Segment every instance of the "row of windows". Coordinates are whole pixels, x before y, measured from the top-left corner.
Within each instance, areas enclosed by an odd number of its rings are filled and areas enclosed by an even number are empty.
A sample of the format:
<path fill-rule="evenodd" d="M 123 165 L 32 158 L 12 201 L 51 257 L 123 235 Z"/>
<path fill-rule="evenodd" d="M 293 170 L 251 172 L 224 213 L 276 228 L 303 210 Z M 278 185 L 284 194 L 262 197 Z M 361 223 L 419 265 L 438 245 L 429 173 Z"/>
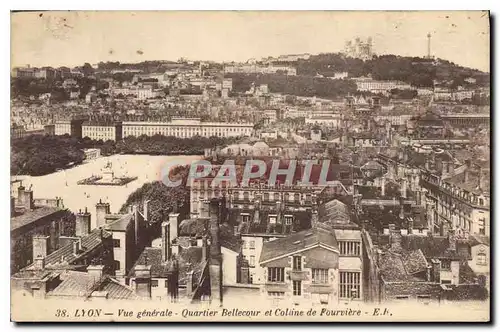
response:
<path fill-rule="evenodd" d="M 285 269 L 281 267 L 268 267 L 268 282 L 285 282 Z M 321 269 L 314 268 L 312 271 L 312 284 L 328 284 L 328 269 Z M 299 271 L 301 270 L 301 260 L 294 258 L 294 270 Z"/>
<path fill-rule="evenodd" d="M 345 256 L 360 256 L 360 250 L 361 246 L 360 242 L 356 241 L 339 241 L 339 243 L 340 255 Z"/>

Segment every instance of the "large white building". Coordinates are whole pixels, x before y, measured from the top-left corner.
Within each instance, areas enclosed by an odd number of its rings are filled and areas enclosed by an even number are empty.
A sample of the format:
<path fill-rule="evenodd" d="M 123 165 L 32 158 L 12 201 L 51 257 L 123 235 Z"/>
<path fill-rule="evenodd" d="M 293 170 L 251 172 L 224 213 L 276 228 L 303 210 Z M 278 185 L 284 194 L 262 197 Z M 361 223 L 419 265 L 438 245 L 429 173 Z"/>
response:
<path fill-rule="evenodd" d="M 213 136 L 224 137 L 249 136 L 252 134 L 254 125 L 250 123 L 236 123 L 214 122 L 203 122 L 198 118 L 189 119 L 179 118 L 173 118 L 171 122 L 123 122 L 123 137 L 132 136 L 139 136 L 143 135 L 152 136 L 157 134 L 186 138 L 196 136 L 209 137 Z"/>
<path fill-rule="evenodd" d="M 357 86 L 357 91 L 368 91 L 374 93 L 380 93 L 385 94 L 389 92 L 394 89 L 405 90 L 412 90 L 416 89 L 409 84 L 404 82 L 399 81 L 383 80 L 374 80 L 370 78 L 366 77 L 353 78 Z"/>
<path fill-rule="evenodd" d="M 117 128 L 115 125 L 97 125 L 83 124 L 82 127 L 82 137 L 88 137 L 94 140 L 104 140 L 102 141 L 113 140 L 113 142 L 116 138 L 116 134 Z"/>

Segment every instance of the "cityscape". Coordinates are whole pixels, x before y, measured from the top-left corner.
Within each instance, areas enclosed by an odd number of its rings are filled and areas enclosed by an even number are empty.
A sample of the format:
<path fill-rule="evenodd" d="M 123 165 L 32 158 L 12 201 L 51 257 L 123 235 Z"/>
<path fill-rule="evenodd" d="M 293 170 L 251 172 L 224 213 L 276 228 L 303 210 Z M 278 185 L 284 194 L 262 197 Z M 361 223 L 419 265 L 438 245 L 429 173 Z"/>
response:
<path fill-rule="evenodd" d="M 206 304 L 222 307 L 226 316 L 259 315 L 226 306 L 241 301 L 266 304 L 279 311 L 279 316 L 301 316 L 299 308 L 317 307 L 322 316 L 339 315 L 342 305 L 348 315 L 356 315 L 352 305 L 412 304 L 442 308 L 457 303 L 475 303 L 488 312 L 491 285 L 490 276 L 490 73 L 456 64 L 433 53 L 433 31 L 422 31 L 419 56 L 403 56 L 381 52 L 375 35 L 353 36 L 341 42 L 346 46 L 329 52 L 271 55 L 240 61 L 219 61 L 179 59 L 134 62 L 104 61 L 73 66 L 13 66 L 11 71 L 10 156 L 11 293 L 24 299 L 95 301 L 160 301 L 184 306 L 183 317 L 197 316 L 195 309 Z"/>

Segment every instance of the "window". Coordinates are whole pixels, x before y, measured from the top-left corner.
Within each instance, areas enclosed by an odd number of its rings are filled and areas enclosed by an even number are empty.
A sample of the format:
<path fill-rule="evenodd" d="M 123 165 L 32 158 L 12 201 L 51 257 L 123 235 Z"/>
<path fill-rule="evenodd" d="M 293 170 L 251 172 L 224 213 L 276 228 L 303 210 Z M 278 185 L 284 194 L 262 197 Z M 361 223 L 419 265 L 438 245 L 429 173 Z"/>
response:
<path fill-rule="evenodd" d="M 246 223 L 250 222 L 250 215 L 248 214 L 242 214 L 242 219 L 244 223 Z"/>
<path fill-rule="evenodd" d="M 284 268 L 276 267 L 269 267 L 268 270 L 268 281 L 273 282 L 284 282 Z"/>
<path fill-rule="evenodd" d="M 339 297 L 346 299 L 359 299 L 361 294 L 360 293 L 361 288 L 360 285 L 360 272 L 340 272 L 340 283 L 339 287 L 340 287 Z"/>
<path fill-rule="evenodd" d="M 255 249 L 255 240 L 250 240 L 249 243 L 249 249 Z"/>
<path fill-rule="evenodd" d="M 451 284 L 451 280 L 443 280 L 445 279 L 441 280 L 441 284 Z"/>
<path fill-rule="evenodd" d="M 270 215 L 269 218 L 269 223 L 272 224 L 276 224 L 277 220 L 277 217 L 274 215 Z"/>
<path fill-rule="evenodd" d="M 360 256 L 360 242 L 356 241 L 339 241 L 340 255 L 345 256 Z"/>
<path fill-rule="evenodd" d="M 247 241 L 246 240 L 242 240 L 242 249 L 246 249 L 247 247 Z"/>
<path fill-rule="evenodd" d="M 478 253 L 477 258 L 477 265 L 487 265 L 487 263 L 486 254 L 484 253 Z"/>
<path fill-rule="evenodd" d="M 168 283 L 169 285 L 168 280 L 167 278 L 165 281 L 164 279 L 164 288 L 169 288 Z"/>
<path fill-rule="evenodd" d="M 120 247 L 120 239 L 113 239 L 113 247 L 118 248 Z"/>
<path fill-rule="evenodd" d="M 152 281 L 151 279 L 151 287 L 158 287 L 158 280 L 153 279 Z"/>
<path fill-rule="evenodd" d="M 297 271 L 301 271 L 302 269 L 302 257 L 300 256 L 293 256 L 293 270 Z"/>
<path fill-rule="evenodd" d="M 249 261 L 250 268 L 251 267 L 255 267 L 255 256 L 253 255 L 251 255 Z"/>
<path fill-rule="evenodd" d="M 444 270 L 448 271 L 451 270 L 451 261 L 449 260 L 442 260 L 441 263 L 441 269 Z"/>
<path fill-rule="evenodd" d="M 409 296 L 396 296 L 395 299 L 400 300 L 405 300 L 409 299 Z"/>
<path fill-rule="evenodd" d="M 269 193 L 265 192 L 267 193 L 264 193 L 263 197 L 263 201 L 270 201 L 269 197 Z"/>
<path fill-rule="evenodd" d="M 312 269 L 312 283 L 315 284 L 324 284 L 328 283 L 328 269 Z"/>
<path fill-rule="evenodd" d="M 285 294 L 284 292 L 268 292 L 268 296 L 270 297 L 279 298 L 283 298 Z"/>
<path fill-rule="evenodd" d="M 301 296 L 301 281 L 293 281 L 293 295 L 296 296 Z"/>
<path fill-rule="evenodd" d="M 115 272 L 116 270 L 120 270 L 120 261 L 116 260 L 115 259 L 113 263 L 114 267 Z"/>
<path fill-rule="evenodd" d="M 293 221 L 293 216 L 285 216 L 285 225 L 292 225 Z"/>

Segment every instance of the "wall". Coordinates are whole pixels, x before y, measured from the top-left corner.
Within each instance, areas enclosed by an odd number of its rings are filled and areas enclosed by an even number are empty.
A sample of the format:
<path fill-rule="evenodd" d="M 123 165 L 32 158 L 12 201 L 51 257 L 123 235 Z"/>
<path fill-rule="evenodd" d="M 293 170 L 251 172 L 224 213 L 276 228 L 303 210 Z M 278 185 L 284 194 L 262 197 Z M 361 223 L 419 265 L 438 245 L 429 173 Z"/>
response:
<path fill-rule="evenodd" d="M 235 285 L 237 282 L 237 270 L 238 268 L 237 263 L 237 259 L 239 254 L 235 252 L 224 247 L 221 247 L 222 258 L 223 264 L 223 286 L 230 285 Z"/>

